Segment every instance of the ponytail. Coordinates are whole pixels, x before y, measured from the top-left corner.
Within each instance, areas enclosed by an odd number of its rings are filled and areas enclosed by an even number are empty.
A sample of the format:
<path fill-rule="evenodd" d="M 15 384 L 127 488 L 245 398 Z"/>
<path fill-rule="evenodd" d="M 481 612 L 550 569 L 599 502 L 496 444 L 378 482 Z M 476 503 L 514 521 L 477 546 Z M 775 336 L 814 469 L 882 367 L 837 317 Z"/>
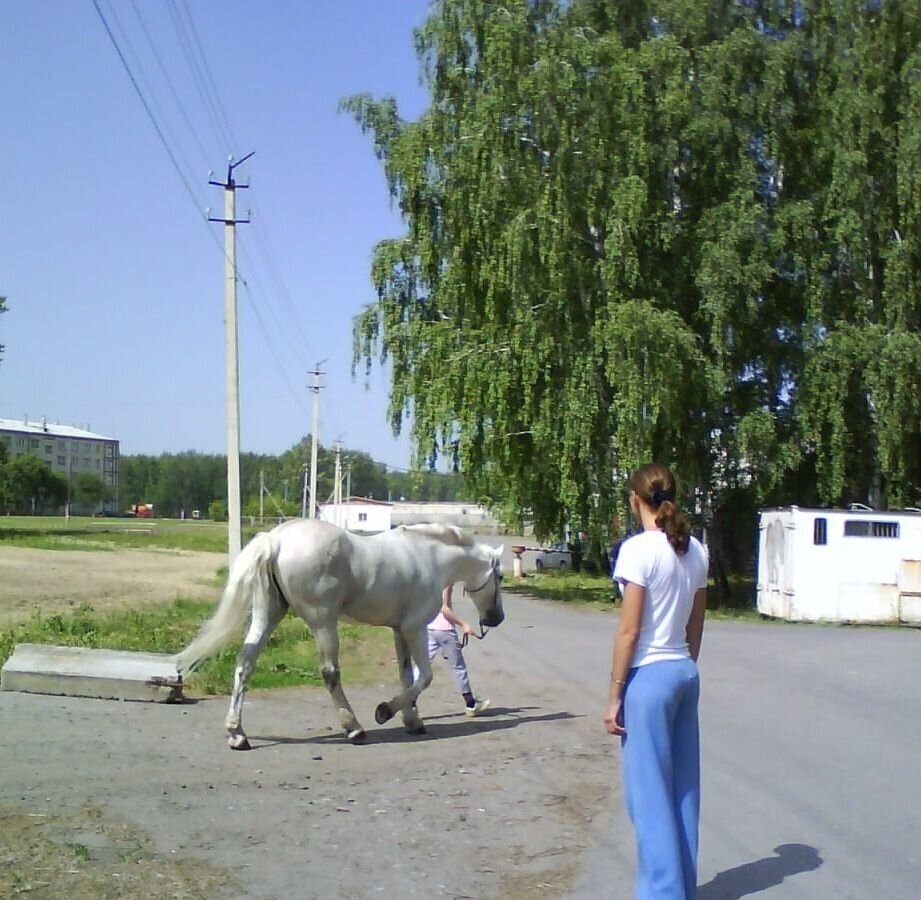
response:
<path fill-rule="evenodd" d="M 656 516 L 655 520 L 657 527 L 665 533 L 669 542 L 677 554 L 682 555 L 686 553 L 689 545 L 690 531 L 690 526 L 686 517 L 673 501 L 665 500 L 660 505 L 656 511 Z"/>

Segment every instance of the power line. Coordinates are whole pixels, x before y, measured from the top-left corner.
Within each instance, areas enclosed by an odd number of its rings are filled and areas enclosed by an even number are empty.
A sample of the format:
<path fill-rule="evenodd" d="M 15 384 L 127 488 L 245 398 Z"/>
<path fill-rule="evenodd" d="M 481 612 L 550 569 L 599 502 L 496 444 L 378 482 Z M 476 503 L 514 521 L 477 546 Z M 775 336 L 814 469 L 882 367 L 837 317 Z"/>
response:
<path fill-rule="evenodd" d="M 201 42 L 197 28 L 188 6 L 185 0 L 180 0 L 188 22 L 193 40 L 198 52 L 205 78 L 205 83 L 210 89 L 219 118 L 231 143 L 231 147 L 237 147 L 235 136 L 220 95 Z"/>
<path fill-rule="evenodd" d="M 203 170 L 209 169 L 208 160 L 214 157 L 205 148 L 199 135 L 188 114 L 171 77 L 165 65 L 137 4 L 135 0 L 131 0 L 132 7 L 162 76 L 166 83 L 188 131 L 195 143 L 201 155 L 201 160 L 205 163 Z"/>
<path fill-rule="evenodd" d="M 220 119 L 214 108 L 213 100 L 210 98 L 201 67 L 193 49 L 191 39 L 174 0 L 168 0 L 167 7 L 175 31 L 179 40 L 180 48 L 189 68 L 196 87 L 203 102 L 205 111 L 219 144 L 226 143 L 228 136 L 225 132 L 223 135 Z M 232 152 L 234 148 L 231 135 L 231 142 L 226 152 Z"/>
<path fill-rule="evenodd" d="M 226 257 L 226 251 L 208 224 L 206 215 L 185 172 L 190 167 L 173 146 L 154 109 L 156 98 L 152 84 L 145 78 L 149 100 L 123 49 L 98 1 L 93 0 L 93 5 L 120 62 L 178 177 L 216 247 Z M 184 54 L 218 138 L 222 140 L 221 131 L 233 141 L 233 133 L 222 105 L 195 26 L 187 6 L 185 10 L 201 62 L 198 61 L 174 0 L 169 0 L 171 17 Z M 272 334 L 290 336 L 290 330 L 282 319 L 274 332 L 267 326 L 262 310 L 277 316 L 268 294 L 264 294 L 260 304 L 255 291 L 255 273 L 245 278 L 238 264 L 234 267 L 265 343 L 291 398 L 303 410 L 303 398 L 293 385 L 286 368 Z M 312 355 L 313 350 L 300 325 L 291 296 L 284 282 L 266 233 L 262 228 L 258 234 L 267 268 L 276 278 L 279 296 L 284 300 L 295 328 L 302 337 L 304 348 L 293 348 L 292 357 L 296 364 L 303 358 L 303 350 Z M 180 113 L 201 152 L 206 152 L 163 62 L 162 58 L 137 6 L 131 0 L 141 28 Z M 140 58 L 131 45 L 127 32 L 113 12 L 113 19 L 141 70 Z M 206 77 L 211 83 L 210 91 L 205 83 Z M 217 120 L 223 118 L 223 129 Z"/>
<path fill-rule="evenodd" d="M 94 7 L 118 57 L 141 103 L 190 199 L 204 222 L 207 226 L 206 218 L 202 212 L 195 194 L 163 132 L 134 75 L 97 0 L 92 0 Z"/>

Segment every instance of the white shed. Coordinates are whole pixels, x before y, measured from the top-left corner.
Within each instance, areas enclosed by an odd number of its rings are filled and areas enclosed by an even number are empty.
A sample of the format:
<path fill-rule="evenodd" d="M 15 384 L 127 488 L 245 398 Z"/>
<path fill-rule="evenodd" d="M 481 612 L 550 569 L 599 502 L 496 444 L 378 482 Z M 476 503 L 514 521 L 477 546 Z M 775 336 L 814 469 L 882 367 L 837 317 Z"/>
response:
<path fill-rule="evenodd" d="M 914 511 L 884 511 L 864 509 L 805 509 L 794 506 L 760 511 L 757 599 L 757 610 L 764 615 L 794 621 L 825 621 L 866 623 L 906 623 L 921 625 L 921 513 Z"/>
<path fill-rule="evenodd" d="M 390 530 L 391 526 L 392 504 L 385 501 L 350 496 L 338 504 L 332 503 L 319 504 L 319 519 L 334 524 L 349 531 L 370 534 Z"/>

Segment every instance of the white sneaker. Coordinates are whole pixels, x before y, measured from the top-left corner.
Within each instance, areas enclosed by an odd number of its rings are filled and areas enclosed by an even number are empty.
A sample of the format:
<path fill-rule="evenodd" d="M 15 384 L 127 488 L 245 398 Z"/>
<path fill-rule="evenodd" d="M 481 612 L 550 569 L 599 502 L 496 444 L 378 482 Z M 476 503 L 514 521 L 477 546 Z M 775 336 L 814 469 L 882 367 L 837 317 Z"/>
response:
<path fill-rule="evenodd" d="M 468 717 L 477 717 L 487 710 L 490 706 L 490 699 L 484 699 L 476 702 L 474 706 L 465 708 L 465 715 Z"/>

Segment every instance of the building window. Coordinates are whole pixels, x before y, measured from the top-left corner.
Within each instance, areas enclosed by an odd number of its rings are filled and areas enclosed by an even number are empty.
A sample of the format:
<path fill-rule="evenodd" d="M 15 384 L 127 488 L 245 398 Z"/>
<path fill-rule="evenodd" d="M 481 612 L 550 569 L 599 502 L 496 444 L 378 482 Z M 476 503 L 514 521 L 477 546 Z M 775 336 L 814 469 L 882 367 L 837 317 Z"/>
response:
<path fill-rule="evenodd" d="M 367 520 L 367 513 L 362 512 L 358 512 L 358 521 L 361 522 L 366 522 Z"/>
<path fill-rule="evenodd" d="M 50 456 L 53 452 L 53 445 L 49 445 L 51 444 L 45 446 L 45 453 Z"/>
<path fill-rule="evenodd" d="M 38 439 L 30 439 L 29 445 L 30 449 L 36 449 L 39 447 L 39 443 Z"/>
<path fill-rule="evenodd" d="M 814 521 L 814 529 L 813 540 L 815 545 L 827 545 L 827 519 L 823 517 L 817 517 Z"/>
<path fill-rule="evenodd" d="M 57 464 L 60 466 L 65 466 L 66 464 L 65 456 L 61 455 L 58 455 L 57 460 Z"/>
<path fill-rule="evenodd" d="M 890 521 L 878 521 L 859 519 L 861 520 L 845 520 L 844 536 L 859 537 L 899 538 L 899 523 Z"/>

